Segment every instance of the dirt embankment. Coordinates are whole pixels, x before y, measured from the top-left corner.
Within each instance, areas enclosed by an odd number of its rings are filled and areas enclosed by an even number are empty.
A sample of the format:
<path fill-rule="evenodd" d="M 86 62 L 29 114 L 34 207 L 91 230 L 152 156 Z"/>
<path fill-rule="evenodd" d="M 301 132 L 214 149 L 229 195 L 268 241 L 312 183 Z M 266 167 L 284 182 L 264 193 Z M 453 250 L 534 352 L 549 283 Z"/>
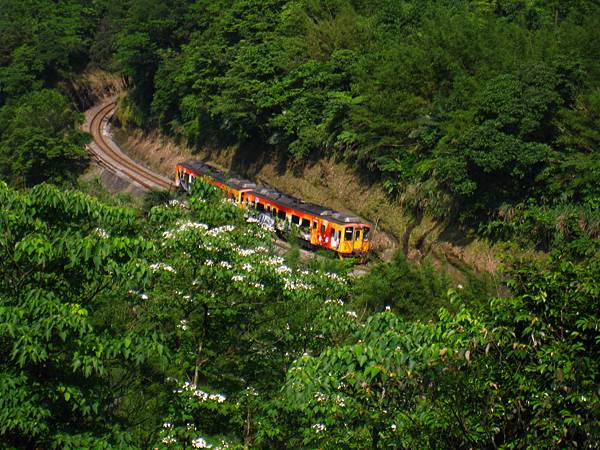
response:
<path fill-rule="evenodd" d="M 372 245 L 382 260 L 389 260 L 397 250 L 403 250 L 411 260 L 417 261 L 428 258 L 458 277 L 467 267 L 482 272 L 495 273 L 498 267 L 498 255 L 501 251 L 475 236 L 466 237 L 460 230 L 438 223 L 427 217 L 421 217 L 416 220 L 405 212 L 399 203 L 390 200 L 381 185 L 364 183 L 349 166 L 330 159 L 324 159 L 300 169 L 280 162 L 268 154 L 256 155 L 236 147 L 203 150 L 198 153 L 157 133 L 147 135 L 136 129 L 124 131 L 117 129 L 113 133 L 117 141 L 131 156 L 164 175 L 173 176 L 175 164 L 189 158 L 202 159 L 222 168 L 232 170 L 263 184 L 304 199 L 336 210 L 352 212 L 366 218 L 377 226 L 378 231 Z M 116 115 L 118 121 L 119 111 Z"/>

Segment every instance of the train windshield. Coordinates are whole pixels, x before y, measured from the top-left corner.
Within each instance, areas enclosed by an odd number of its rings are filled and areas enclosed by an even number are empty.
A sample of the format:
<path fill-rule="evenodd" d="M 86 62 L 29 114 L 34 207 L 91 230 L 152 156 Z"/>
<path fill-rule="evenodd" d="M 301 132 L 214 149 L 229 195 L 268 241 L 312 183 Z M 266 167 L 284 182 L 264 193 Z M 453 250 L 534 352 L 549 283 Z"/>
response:
<path fill-rule="evenodd" d="M 364 227 L 363 235 L 363 239 L 364 241 L 368 241 L 369 240 L 369 236 L 370 228 L 368 227 Z"/>

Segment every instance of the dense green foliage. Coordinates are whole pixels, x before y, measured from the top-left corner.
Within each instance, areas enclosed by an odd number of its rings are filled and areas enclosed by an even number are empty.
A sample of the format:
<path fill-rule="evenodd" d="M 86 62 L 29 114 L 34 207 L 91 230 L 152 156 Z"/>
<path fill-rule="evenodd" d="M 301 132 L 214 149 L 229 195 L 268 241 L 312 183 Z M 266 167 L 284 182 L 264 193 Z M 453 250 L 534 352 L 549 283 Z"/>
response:
<path fill-rule="evenodd" d="M 75 130 L 83 120 L 74 110 L 64 91 L 57 90 L 59 83 L 72 77 L 88 63 L 88 52 L 92 36 L 88 29 L 94 25 L 93 11 L 82 2 L 74 1 L 28 0 L 0 0 L 0 176 L 18 186 L 32 186 L 47 179 L 56 183 L 73 183 L 75 175 L 84 168 L 87 157 L 83 147 L 86 141 L 85 135 Z"/>
<path fill-rule="evenodd" d="M 572 446 L 594 448 L 600 443 L 599 351 L 600 263 L 596 254 L 580 264 L 554 259 L 545 263 L 519 263 L 510 275 L 510 297 L 489 300 L 477 282 L 447 291 L 451 306 L 441 308 L 434 322 L 430 311 L 445 303 L 440 292 L 450 283 L 445 277 L 409 266 L 401 257 L 356 283 L 344 276 L 285 266 L 284 259 L 271 253 L 268 234 L 243 220 L 241 210 L 221 200 L 215 188 L 204 186 L 184 204 L 176 200 L 147 207 L 147 212 L 105 205 L 78 192 L 64 192 L 42 183 L 28 192 L 17 192 L 0 183 L 0 343 L 0 442 L 12 448 L 242 447 L 281 448 L 460 448 L 464 447 L 541 448 Z M 364 308 L 358 314 L 346 305 Z"/>
<path fill-rule="evenodd" d="M 356 280 L 353 287 L 352 306 L 368 315 L 388 309 L 393 311 L 407 320 L 421 320 L 436 319 L 440 308 L 448 306 L 447 290 L 453 288 L 460 290 L 462 299 L 470 306 L 474 306 L 481 302 L 496 283 L 486 279 L 482 274 L 478 276 L 467 271 L 463 273 L 465 281 L 457 284 L 446 272 L 426 261 L 419 264 L 409 262 L 400 251 L 391 262 L 384 262 L 373 266 L 367 275 Z"/>
<path fill-rule="evenodd" d="M 449 1 L 328 0 L 324 2 L 271 0 L 169 2 L 134 0 L 116 44 L 118 64 L 131 80 L 131 97 L 140 126 L 157 126 L 198 146 L 207 143 L 240 142 L 259 151 L 276 150 L 282 158 L 311 159 L 333 154 L 385 184 L 391 194 L 401 196 L 408 207 L 445 219 L 458 219 L 471 225 L 497 223 L 486 231 L 491 238 L 505 238 L 520 219 L 503 211 L 527 209 L 535 227 L 544 225 L 547 210 L 559 225 L 565 205 L 575 207 L 582 234 L 598 238 L 597 224 L 600 127 L 600 49 L 596 35 L 600 22 L 600 3 L 587 1 L 558 2 L 553 0 Z M 545 251 L 553 247 L 554 239 L 525 232 L 530 244 Z"/>

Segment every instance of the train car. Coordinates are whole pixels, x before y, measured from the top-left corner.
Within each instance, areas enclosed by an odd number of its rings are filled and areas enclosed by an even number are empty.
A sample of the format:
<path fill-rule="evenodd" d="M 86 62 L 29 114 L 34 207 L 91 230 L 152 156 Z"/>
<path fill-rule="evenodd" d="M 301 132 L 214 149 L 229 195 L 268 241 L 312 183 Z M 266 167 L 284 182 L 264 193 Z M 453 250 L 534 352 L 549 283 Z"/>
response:
<path fill-rule="evenodd" d="M 303 201 L 272 189 L 260 187 L 248 180 L 231 176 L 200 161 L 186 161 L 176 166 L 176 185 L 189 192 L 195 179 L 200 178 L 205 182 L 221 189 L 230 200 L 242 208 L 254 209 L 261 214 L 266 214 L 272 217 L 278 229 L 297 227 L 299 238 L 313 246 L 330 249 L 342 256 L 357 255 L 363 257 L 369 250 L 369 245 L 371 225 L 360 218 L 327 209 L 321 206 Z"/>
<path fill-rule="evenodd" d="M 186 191 L 189 192 L 193 183 L 196 178 L 200 178 L 206 183 L 214 186 L 222 190 L 230 200 L 234 201 L 236 204 L 241 205 L 241 197 L 242 193 L 257 188 L 256 184 L 248 180 L 228 176 L 227 174 L 200 161 L 193 160 L 189 160 L 176 165 L 176 185 Z"/>

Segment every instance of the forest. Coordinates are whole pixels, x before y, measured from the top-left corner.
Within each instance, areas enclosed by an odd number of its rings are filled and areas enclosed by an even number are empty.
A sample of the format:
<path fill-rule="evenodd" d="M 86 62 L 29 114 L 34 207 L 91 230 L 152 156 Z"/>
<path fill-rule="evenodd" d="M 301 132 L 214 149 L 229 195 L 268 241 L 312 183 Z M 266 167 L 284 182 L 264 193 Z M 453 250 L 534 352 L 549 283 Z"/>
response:
<path fill-rule="evenodd" d="M 359 448 L 598 448 L 600 444 L 600 183 L 600 2 L 591 0 L 191 0 L 0 0 L 0 447 L 12 449 Z M 159 132 L 194 149 L 236 147 L 301 168 L 330 157 L 352 168 L 365 182 L 384 186 L 387 196 L 417 218 L 426 215 L 468 233 L 523 250 L 504 257 L 502 270 L 490 276 L 467 270 L 459 280 L 427 261 L 411 262 L 401 251 L 390 261 L 373 262 L 366 276 L 351 276 L 351 262 L 322 257 L 303 261 L 296 250 L 278 255 L 271 236 L 210 187 L 199 184 L 191 196 L 152 192 L 141 202 L 91 189 L 79 179 L 90 163 L 85 146 L 91 137 L 79 129 L 90 101 L 77 86 L 90 69 L 110 73 L 125 80 L 119 113 L 125 127 Z"/>

